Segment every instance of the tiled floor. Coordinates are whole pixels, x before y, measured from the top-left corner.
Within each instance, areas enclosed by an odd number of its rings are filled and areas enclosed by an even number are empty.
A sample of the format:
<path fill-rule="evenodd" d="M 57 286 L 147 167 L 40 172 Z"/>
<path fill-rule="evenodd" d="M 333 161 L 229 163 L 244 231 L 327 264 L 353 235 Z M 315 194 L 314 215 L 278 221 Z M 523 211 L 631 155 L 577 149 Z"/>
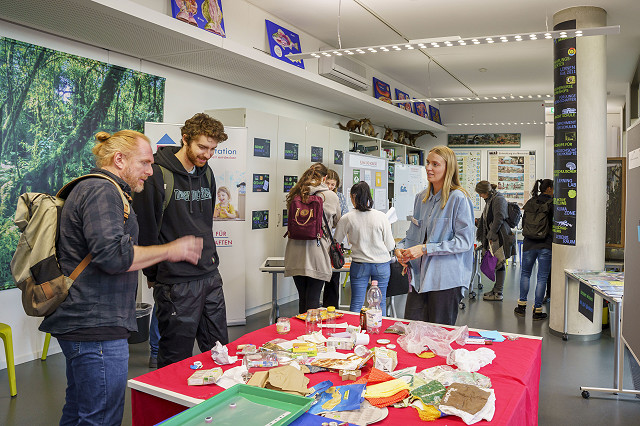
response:
<path fill-rule="evenodd" d="M 523 318 L 516 317 L 513 313 L 518 295 L 519 269 L 515 266 L 509 266 L 503 302 L 488 302 L 480 300 L 465 300 L 467 307 L 459 313 L 458 325 L 466 324 L 474 328 L 495 329 L 517 333 L 543 336 L 539 410 L 539 425 L 640 425 L 640 400 L 627 395 L 619 396 L 593 393 L 590 399 L 582 399 L 579 386 L 611 387 L 613 374 L 613 339 L 606 334 L 599 340 L 588 342 L 573 340 L 565 342 L 549 333 L 547 321 L 533 322 L 530 316 Z M 16 366 L 18 397 L 9 398 L 6 370 L 0 371 L 0 425 L 57 425 L 64 402 L 64 394 L 66 385 L 64 357 L 59 353 L 48 357 L 47 362 L 33 361 Z M 136 377 L 148 371 L 148 344 L 130 345 L 129 377 Z M 246 333 L 262 327 L 268 323 L 268 310 L 247 318 L 246 326 L 230 328 L 230 336 L 232 340 Z M 281 307 L 281 314 L 287 316 L 296 315 L 297 301 Z M 131 407 L 128 392 L 123 425 L 131 424 Z M 625 389 L 633 386 L 627 362 L 625 360 Z M 399 317 L 403 313 L 401 296 L 397 302 Z M 344 297 L 349 298 L 347 285 Z M 486 291 L 492 287 L 488 282 Z"/>

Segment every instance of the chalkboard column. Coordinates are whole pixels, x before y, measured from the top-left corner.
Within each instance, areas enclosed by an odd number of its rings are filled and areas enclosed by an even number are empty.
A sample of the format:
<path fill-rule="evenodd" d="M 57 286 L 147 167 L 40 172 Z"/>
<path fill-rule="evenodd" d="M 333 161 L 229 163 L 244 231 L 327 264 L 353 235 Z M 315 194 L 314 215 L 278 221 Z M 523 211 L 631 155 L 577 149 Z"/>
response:
<path fill-rule="evenodd" d="M 571 39 L 554 40 L 555 101 L 554 108 L 554 242 L 553 247 L 550 328 L 557 332 L 563 331 L 563 316 L 565 280 L 564 269 L 585 269 L 602 270 L 604 265 L 606 190 L 606 36 L 590 36 Z M 606 26 L 606 11 L 597 7 L 573 7 L 557 12 L 554 16 L 554 29 L 564 30 Z M 569 334 L 597 338 L 601 330 L 601 315 L 594 315 L 593 323 L 578 312 L 578 285 L 570 285 L 568 321 Z M 602 306 L 601 298 L 596 296 L 593 306 Z"/>

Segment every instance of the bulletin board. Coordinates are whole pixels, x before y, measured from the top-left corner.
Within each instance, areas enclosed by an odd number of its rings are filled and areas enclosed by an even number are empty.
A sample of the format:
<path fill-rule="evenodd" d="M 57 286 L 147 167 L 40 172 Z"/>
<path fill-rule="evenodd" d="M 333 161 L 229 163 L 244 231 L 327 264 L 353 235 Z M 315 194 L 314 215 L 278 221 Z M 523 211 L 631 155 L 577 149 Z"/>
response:
<path fill-rule="evenodd" d="M 456 148 L 455 152 L 458 164 L 459 177 L 462 186 L 470 195 L 473 205 L 474 211 L 479 212 L 481 211 L 481 198 L 475 191 L 475 187 L 478 182 L 481 181 L 481 150 L 457 150 Z"/>
<path fill-rule="evenodd" d="M 498 189 L 509 202 L 516 202 L 522 209 L 526 202 L 530 197 L 530 192 L 534 185 L 536 180 L 536 151 L 514 150 L 508 151 L 488 151 L 488 180 L 493 184 L 497 184 Z"/>
<path fill-rule="evenodd" d="M 408 220 L 407 218 L 413 216 L 413 210 L 416 195 L 425 189 L 427 185 L 426 171 L 423 166 L 409 165 L 395 163 L 395 176 L 393 202 L 399 220 Z"/>
<path fill-rule="evenodd" d="M 355 153 L 347 152 L 345 155 L 343 174 L 343 186 L 344 194 L 349 194 L 352 186 L 361 181 L 366 181 L 371 189 L 374 202 L 374 208 L 386 213 L 389 207 L 388 188 L 388 159 Z"/>

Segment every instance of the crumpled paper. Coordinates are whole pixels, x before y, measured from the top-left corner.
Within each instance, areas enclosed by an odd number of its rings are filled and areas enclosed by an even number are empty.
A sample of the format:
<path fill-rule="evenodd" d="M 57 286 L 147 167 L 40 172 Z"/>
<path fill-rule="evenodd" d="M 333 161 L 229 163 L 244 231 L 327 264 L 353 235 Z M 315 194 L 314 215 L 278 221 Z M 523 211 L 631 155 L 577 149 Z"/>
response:
<path fill-rule="evenodd" d="M 446 414 L 458 416 L 468 425 L 476 423 L 482 420 L 492 421 L 495 411 L 495 393 L 493 389 L 483 389 L 470 385 L 454 383 L 448 389 L 439 406 L 439 410 Z"/>
<path fill-rule="evenodd" d="M 219 365 L 225 365 L 232 364 L 238 361 L 238 356 L 229 356 L 227 347 L 222 345 L 218 340 L 215 345 L 211 350 L 211 356 L 214 362 Z"/>
<path fill-rule="evenodd" d="M 474 351 L 469 351 L 465 349 L 457 349 L 452 351 L 447 357 L 447 365 L 455 365 L 458 369 L 469 372 L 473 372 L 477 371 L 482 367 L 491 363 L 496 357 L 495 353 L 493 350 L 486 348 L 480 348 Z"/>
<path fill-rule="evenodd" d="M 248 371 L 245 365 L 234 367 L 224 372 L 222 376 L 216 381 L 216 385 L 223 387 L 224 389 L 228 389 L 233 386 L 237 384 L 244 384 L 245 382 L 243 376 L 247 374 Z"/>

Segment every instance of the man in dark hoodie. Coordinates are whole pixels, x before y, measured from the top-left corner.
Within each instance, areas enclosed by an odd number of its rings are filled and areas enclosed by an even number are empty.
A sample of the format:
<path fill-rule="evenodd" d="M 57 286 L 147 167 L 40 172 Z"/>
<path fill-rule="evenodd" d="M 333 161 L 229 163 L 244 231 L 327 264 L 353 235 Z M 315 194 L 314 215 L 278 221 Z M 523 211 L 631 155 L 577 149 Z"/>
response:
<path fill-rule="evenodd" d="M 225 304 L 221 278 L 218 268 L 219 259 L 213 236 L 213 214 L 216 190 L 215 178 L 207 162 L 212 156 L 218 144 L 228 139 L 222 123 L 203 113 L 198 113 L 186 121 L 182 129 L 182 147 L 160 147 L 154 157 L 153 176 L 146 181 L 143 190 L 134 197 L 133 205 L 137 213 L 140 231 L 139 240 L 140 245 L 152 245 L 169 242 L 186 235 L 194 235 L 203 238 L 203 250 L 201 259 L 196 266 L 185 262 L 173 263 L 163 262 L 142 270 L 153 289 L 160 336 L 157 365 L 162 367 L 192 356 L 194 340 L 197 340 L 200 351 L 204 352 L 211 349 L 217 341 L 227 345 L 228 341 Z"/>

